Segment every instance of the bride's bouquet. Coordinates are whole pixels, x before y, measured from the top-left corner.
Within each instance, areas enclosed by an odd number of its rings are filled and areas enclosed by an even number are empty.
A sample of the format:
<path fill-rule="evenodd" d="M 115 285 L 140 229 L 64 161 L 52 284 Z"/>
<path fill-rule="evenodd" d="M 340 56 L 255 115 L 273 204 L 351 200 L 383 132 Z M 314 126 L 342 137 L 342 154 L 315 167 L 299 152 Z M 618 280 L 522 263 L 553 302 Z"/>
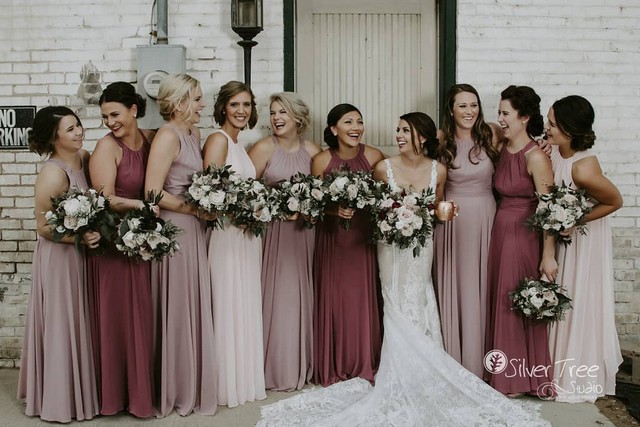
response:
<path fill-rule="evenodd" d="M 315 176 L 301 173 L 297 173 L 288 180 L 283 181 L 278 184 L 278 208 L 283 218 L 291 217 L 297 213 L 301 214 L 303 218 L 303 226 L 311 229 L 318 220 L 322 220 L 326 204 L 325 189 L 325 181 Z"/>
<path fill-rule="evenodd" d="M 552 322 L 564 319 L 566 311 L 572 307 L 570 298 L 562 292 L 564 290 L 561 285 L 543 280 L 535 280 L 528 278 L 521 280 L 518 287 L 514 290 L 508 293 L 513 305 L 513 309 L 521 311 L 524 316 L 529 318 L 538 323 L 547 321 Z"/>
<path fill-rule="evenodd" d="M 565 245 L 570 245 L 572 240 L 570 236 L 564 236 L 559 233 L 574 227 L 582 234 L 586 234 L 585 215 L 591 211 L 584 189 L 574 189 L 562 183 L 560 186 L 553 186 L 548 194 L 535 193 L 539 197 L 539 202 L 535 213 L 528 219 L 526 223 L 530 228 L 537 230 L 545 231 L 550 234 L 557 236 L 559 242 Z"/>
<path fill-rule="evenodd" d="M 210 214 L 219 214 L 218 219 L 211 221 L 207 221 L 207 227 L 218 228 L 223 228 L 222 216 L 228 211 L 230 205 L 236 203 L 239 193 L 242 189 L 241 185 L 242 177 L 231 169 L 229 165 L 220 166 L 210 165 L 203 171 L 197 171 L 192 174 L 192 183 L 184 195 L 185 201 Z"/>
<path fill-rule="evenodd" d="M 95 253 L 103 253 L 106 249 L 110 239 L 116 230 L 116 225 L 119 220 L 118 214 L 111 209 L 109 200 L 103 195 L 102 190 L 89 189 L 81 190 L 75 187 L 71 187 L 67 191 L 56 197 L 51 197 L 52 209 L 45 213 L 45 218 L 48 224 L 52 226 L 52 237 L 55 242 L 59 242 L 64 236 L 75 236 L 75 246 L 79 251 L 82 240 L 82 234 L 87 231 L 98 231 L 101 235 L 98 247 L 91 250 Z"/>
<path fill-rule="evenodd" d="M 120 223 L 115 243 L 117 249 L 137 261 L 159 260 L 166 256 L 172 256 L 181 249 L 175 237 L 183 231 L 170 221 L 156 216 L 154 209 L 162 198 L 161 194 L 155 195 L 151 191 L 142 208 L 128 211 Z"/>
<path fill-rule="evenodd" d="M 418 257 L 421 249 L 432 235 L 436 197 L 431 188 L 426 189 L 419 192 L 403 190 L 399 192 L 392 192 L 389 187 L 385 185 L 373 210 L 375 217 L 375 225 L 373 233 L 374 240 L 378 242 L 395 245 L 401 249 L 413 247 L 413 256 Z"/>
<path fill-rule="evenodd" d="M 376 202 L 373 189 L 375 188 L 376 184 L 371 175 L 371 172 L 363 171 L 351 171 L 346 167 L 333 171 L 325 177 L 327 200 L 343 208 L 360 209 L 373 207 Z M 350 219 L 339 218 L 339 225 L 347 231 L 350 227 Z"/>
<path fill-rule="evenodd" d="M 239 228 L 244 229 L 245 233 L 252 233 L 255 237 L 263 236 L 266 230 L 268 223 L 278 218 L 281 214 L 278 209 L 278 200 L 279 198 L 277 189 L 265 185 L 263 181 L 258 179 L 249 178 L 234 183 L 234 191 L 237 191 L 237 198 L 235 202 L 229 204 L 225 214 L 229 217 L 231 224 Z"/>

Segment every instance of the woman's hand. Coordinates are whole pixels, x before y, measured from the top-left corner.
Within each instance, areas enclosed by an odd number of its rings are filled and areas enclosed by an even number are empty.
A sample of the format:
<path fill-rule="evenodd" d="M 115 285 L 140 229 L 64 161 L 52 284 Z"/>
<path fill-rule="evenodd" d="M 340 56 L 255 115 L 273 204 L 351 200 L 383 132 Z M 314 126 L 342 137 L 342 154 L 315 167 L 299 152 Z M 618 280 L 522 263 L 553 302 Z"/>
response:
<path fill-rule="evenodd" d="M 198 219 L 206 221 L 215 221 L 218 219 L 219 215 L 218 213 L 210 213 L 201 209 L 195 209 L 194 214 Z"/>
<path fill-rule="evenodd" d="M 540 264 L 539 270 L 543 278 L 545 277 L 551 282 L 555 282 L 557 275 L 558 269 L 558 265 L 554 257 L 543 257 Z"/>
<path fill-rule="evenodd" d="M 88 248 L 93 249 L 97 248 L 99 244 L 101 237 L 100 233 L 96 231 L 87 231 L 83 233 L 82 238 L 82 243 L 86 245 Z"/>
<path fill-rule="evenodd" d="M 344 219 L 351 220 L 355 212 L 355 209 L 349 208 L 338 207 L 337 213 L 339 217 Z"/>
<path fill-rule="evenodd" d="M 454 217 L 458 215 L 459 207 L 452 201 L 439 201 L 436 205 L 435 214 L 439 221 L 451 221 Z"/>
<path fill-rule="evenodd" d="M 300 214 L 301 213 L 297 212 L 285 218 L 286 221 L 295 221 L 299 218 Z"/>
<path fill-rule="evenodd" d="M 571 235 L 574 231 L 574 227 L 571 227 L 567 229 L 559 232 L 558 234 L 561 236 L 567 237 Z"/>

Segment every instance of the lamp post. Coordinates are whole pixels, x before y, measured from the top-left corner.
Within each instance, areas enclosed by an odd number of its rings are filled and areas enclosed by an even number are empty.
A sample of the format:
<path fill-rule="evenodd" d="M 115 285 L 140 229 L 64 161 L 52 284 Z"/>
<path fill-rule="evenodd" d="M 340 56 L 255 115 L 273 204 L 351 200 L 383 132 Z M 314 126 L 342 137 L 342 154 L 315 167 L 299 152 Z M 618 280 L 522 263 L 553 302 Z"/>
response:
<path fill-rule="evenodd" d="M 243 39 L 237 43 L 244 49 L 244 70 L 245 84 L 251 85 L 251 48 L 258 43 L 252 39 L 263 30 L 262 21 L 263 21 L 262 0 L 232 0 L 231 5 L 231 11 L 232 29 Z"/>

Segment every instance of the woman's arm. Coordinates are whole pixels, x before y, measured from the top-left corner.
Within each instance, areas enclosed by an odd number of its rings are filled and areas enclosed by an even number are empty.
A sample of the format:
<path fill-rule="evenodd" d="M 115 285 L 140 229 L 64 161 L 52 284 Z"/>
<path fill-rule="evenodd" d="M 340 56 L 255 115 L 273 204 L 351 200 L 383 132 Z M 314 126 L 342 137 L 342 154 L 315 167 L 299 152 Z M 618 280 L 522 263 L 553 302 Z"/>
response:
<path fill-rule="evenodd" d="M 549 157 L 537 146 L 526 152 L 526 158 L 527 168 L 533 178 L 536 190 L 540 194 L 548 194 L 550 187 L 553 183 L 553 174 Z M 546 233 L 543 233 L 543 244 L 542 257 L 539 269 L 540 273 L 553 282 L 556 278 L 558 267 L 555 257 L 556 240 L 554 236 Z"/>
<path fill-rule="evenodd" d="M 226 135 L 220 132 L 216 132 L 208 136 L 203 147 L 204 168 L 213 165 L 220 167 L 225 165 L 228 151 L 227 143 L 228 143 Z"/>
<path fill-rule="evenodd" d="M 167 176 L 172 164 L 177 157 L 180 151 L 180 142 L 178 136 L 174 131 L 167 127 L 163 127 L 158 132 L 151 146 L 146 172 L 145 185 L 145 194 L 153 191 L 155 195 L 162 194 L 162 198 L 159 203 L 160 208 L 172 211 L 196 216 L 197 212 L 196 208 L 189 204 L 185 204 L 181 199 L 163 190 Z"/>
<path fill-rule="evenodd" d="M 572 167 L 572 176 L 574 183 L 577 187 L 585 189 L 586 193 L 598 202 L 593 208 L 585 217 L 588 222 L 609 215 L 622 207 L 623 201 L 621 194 L 615 185 L 607 178 L 603 174 L 596 156 L 591 156 L 575 162 Z"/>
<path fill-rule="evenodd" d="M 248 154 L 256 169 L 256 177 L 261 178 L 275 150 L 275 145 L 273 142 L 271 137 L 267 137 L 255 143 L 248 152 Z M 206 148 L 206 142 L 205 144 L 205 150 Z"/>
<path fill-rule="evenodd" d="M 118 164 L 122 159 L 122 150 L 110 136 L 105 136 L 99 140 L 89 162 L 89 169 L 92 186 L 97 190 L 102 190 L 104 195 L 108 197 L 112 208 L 117 212 L 122 213 L 132 209 L 140 208 L 144 206 L 142 200 L 120 197 L 115 194 L 115 186 L 117 175 Z"/>

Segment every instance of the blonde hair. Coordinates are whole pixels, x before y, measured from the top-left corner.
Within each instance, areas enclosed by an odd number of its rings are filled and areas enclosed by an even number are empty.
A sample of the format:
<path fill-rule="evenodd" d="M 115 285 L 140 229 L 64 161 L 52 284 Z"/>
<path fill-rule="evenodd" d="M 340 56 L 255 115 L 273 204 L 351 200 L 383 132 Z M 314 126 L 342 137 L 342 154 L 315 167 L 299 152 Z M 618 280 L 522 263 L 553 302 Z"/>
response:
<path fill-rule="evenodd" d="M 192 99 L 195 95 L 196 90 L 199 86 L 198 80 L 186 74 L 179 74 L 166 77 L 161 84 L 159 89 L 157 101 L 158 101 L 160 115 L 167 121 L 174 117 L 180 103 L 187 99 Z M 190 117 L 191 113 L 191 106 L 189 105 L 186 111 L 180 112 L 183 117 Z"/>
<path fill-rule="evenodd" d="M 287 114 L 293 118 L 297 125 L 297 133 L 302 134 L 308 126 L 310 122 L 310 116 L 309 118 L 310 110 L 306 103 L 300 98 L 298 94 L 291 92 L 281 92 L 270 95 L 270 106 L 275 102 L 280 103 L 287 113 Z"/>

